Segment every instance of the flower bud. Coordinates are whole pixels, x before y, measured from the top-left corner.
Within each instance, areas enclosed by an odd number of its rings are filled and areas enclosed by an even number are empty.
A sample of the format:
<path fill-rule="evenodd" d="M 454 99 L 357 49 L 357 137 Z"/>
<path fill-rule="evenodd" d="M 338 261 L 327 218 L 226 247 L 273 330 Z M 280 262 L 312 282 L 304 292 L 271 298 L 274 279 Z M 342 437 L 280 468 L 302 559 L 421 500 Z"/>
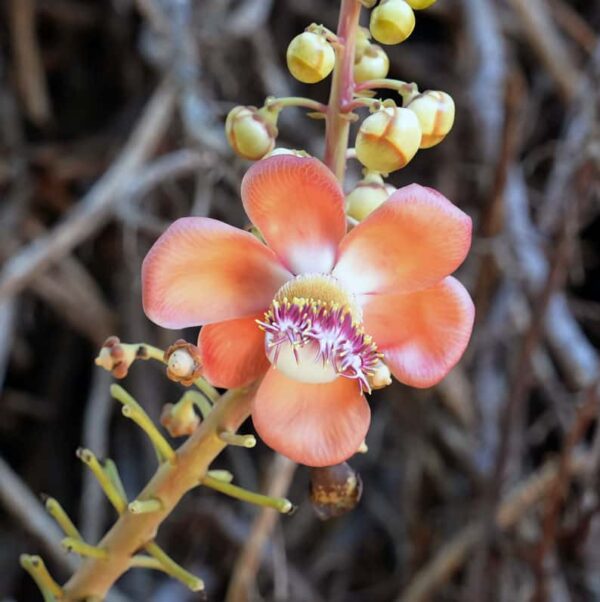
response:
<path fill-rule="evenodd" d="M 262 112 L 254 107 L 237 106 L 230 111 L 226 119 L 225 128 L 227 138 L 231 147 L 237 155 L 250 160 L 258 160 L 262 158 L 273 149 L 278 131 L 275 122 L 276 118 L 270 119 Z"/>
<path fill-rule="evenodd" d="M 406 0 L 406 1 L 412 8 L 416 10 L 420 10 L 428 8 L 434 4 L 437 0 Z"/>
<path fill-rule="evenodd" d="M 429 148 L 441 142 L 451 129 L 453 125 L 455 114 L 455 106 L 452 97 L 446 93 L 441 91 L 427 91 L 417 96 L 408 104 L 406 108 L 414 112 L 418 119 L 422 130 L 422 136 L 420 148 Z"/>
<path fill-rule="evenodd" d="M 363 180 L 359 181 L 354 189 L 349 194 L 346 199 L 347 205 L 347 214 L 359 222 L 363 220 L 383 203 L 395 189 L 386 185 L 381 177 L 377 174 L 368 174 Z"/>
<path fill-rule="evenodd" d="M 162 411 L 160 419 L 161 423 L 172 437 L 178 437 L 191 435 L 196 429 L 200 422 L 199 418 L 194 409 L 192 401 L 184 398 L 176 404 L 165 404 Z"/>
<path fill-rule="evenodd" d="M 405 0 L 382 0 L 381 4 L 372 11 L 370 21 L 370 30 L 375 40 L 383 44 L 391 45 L 400 43 L 407 39 L 413 31 L 415 24 L 415 18 L 413 10 Z"/>
<path fill-rule="evenodd" d="M 290 155 L 300 157 L 308 157 L 310 156 L 306 151 L 302 150 L 290 149 L 283 147 L 277 147 L 270 152 L 266 157 L 271 157 L 281 155 Z"/>
<path fill-rule="evenodd" d="M 356 155 L 359 161 L 370 170 L 385 173 L 397 170 L 405 166 L 415 156 L 421 141 L 421 129 L 415 113 L 405 108 L 387 107 L 367 117 L 360 126 L 355 143 Z"/>
<path fill-rule="evenodd" d="M 147 357 L 143 351 L 143 346 L 128 344 L 122 344 L 117 336 L 112 336 L 107 338 L 95 360 L 95 364 L 111 372 L 115 378 L 121 379 L 127 376 L 129 368 L 136 358 L 144 359 Z"/>
<path fill-rule="evenodd" d="M 307 31 L 300 34 L 293 39 L 288 47 L 286 56 L 288 68 L 291 74 L 298 80 L 304 83 L 315 83 L 320 81 L 327 77 L 332 71 L 335 63 L 335 52 L 324 36 L 317 33 Z"/>
<path fill-rule="evenodd" d="M 355 56 L 355 62 L 357 62 L 368 49 L 371 45 L 370 41 L 371 37 L 370 31 L 366 28 L 359 26 L 356 33 Z"/>
<path fill-rule="evenodd" d="M 377 365 L 373 371 L 369 376 L 369 384 L 373 390 L 383 388 L 392 384 L 391 373 L 387 365 L 383 362 L 379 361 Z"/>
<path fill-rule="evenodd" d="M 167 374 L 168 378 L 185 386 L 190 386 L 197 379 L 201 376 L 201 363 L 199 348 L 181 339 L 178 340 L 165 351 L 164 358 L 167 363 Z"/>
<path fill-rule="evenodd" d="M 369 45 L 369 47 L 364 51 L 359 59 L 355 61 L 353 70 L 355 82 L 360 83 L 373 79 L 381 79 L 387 76 L 389 69 L 389 60 L 384 50 L 379 45 Z"/>
<path fill-rule="evenodd" d="M 333 466 L 311 469 L 310 496 L 313 507 L 319 519 L 326 520 L 343 515 L 354 508 L 358 503 L 361 497 L 363 487 L 361 477 L 346 462 Z"/>

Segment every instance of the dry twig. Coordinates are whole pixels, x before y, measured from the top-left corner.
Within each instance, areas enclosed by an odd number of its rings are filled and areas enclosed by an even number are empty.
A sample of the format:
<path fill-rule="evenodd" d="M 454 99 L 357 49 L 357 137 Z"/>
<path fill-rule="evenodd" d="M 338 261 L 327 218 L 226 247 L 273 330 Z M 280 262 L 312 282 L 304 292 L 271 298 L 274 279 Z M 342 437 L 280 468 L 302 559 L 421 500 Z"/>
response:
<path fill-rule="evenodd" d="M 251 530 L 237 559 L 229 585 L 226 597 L 226 602 L 246 602 L 251 599 L 250 594 L 254 587 L 255 578 L 260 566 L 264 547 L 277 523 L 278 517 L 277 511 L 264 507 L 254 521 Z M 269 484 L 267 495 L 271 497 L 285 497 L 291 483 L 297 464 L 282 456 L 275 454 L 269 473 Z"/>
<path fill-rule="evenodd" d="M 167 80 L 159 87 L 150 101 L 127 143 L 112 166 L 75 208 L 62 222 L 46 235 L 37 239 L 7 261 L 0 275 L 0 299 L 15 295 L 26 286 L 40 272 L 70 252 L 73 247 L 80 243 L 105 223 L 114 210 L 114 206 L 138 169 L 155 150 L 167 127 L 174 107 L 175 91 L 171 83 Z"/>

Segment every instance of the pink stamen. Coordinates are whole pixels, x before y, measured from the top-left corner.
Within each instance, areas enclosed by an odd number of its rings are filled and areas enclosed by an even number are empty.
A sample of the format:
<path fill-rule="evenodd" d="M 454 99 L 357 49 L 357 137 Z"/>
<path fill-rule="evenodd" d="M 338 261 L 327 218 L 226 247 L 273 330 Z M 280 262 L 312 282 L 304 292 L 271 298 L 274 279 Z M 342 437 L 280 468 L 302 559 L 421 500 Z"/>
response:
<path fill-rule="evenodd" d="M 274 302 L 263 321 L 257 321 L 259 325 L 269 336 L 269 348 L 275 347 L 274 359 L 276 363 L 281 345 L 285 343 L 290 344 L 297 362 L 299 361 L 298 348 L 314 342 L 316 349 L 315 361 L 321 360 L 324 367 L 328 362 L 339 375 L 358 380 L 362 391 L 372 392 L 367 378 L 373 374 L 381 356 L 371 338 L 363 332 L 361 326 L 353 321 L 351 313 L 345 306 L 311 300 L 295 299 L 291 302 L 284 298 L 283 302 Z"/>

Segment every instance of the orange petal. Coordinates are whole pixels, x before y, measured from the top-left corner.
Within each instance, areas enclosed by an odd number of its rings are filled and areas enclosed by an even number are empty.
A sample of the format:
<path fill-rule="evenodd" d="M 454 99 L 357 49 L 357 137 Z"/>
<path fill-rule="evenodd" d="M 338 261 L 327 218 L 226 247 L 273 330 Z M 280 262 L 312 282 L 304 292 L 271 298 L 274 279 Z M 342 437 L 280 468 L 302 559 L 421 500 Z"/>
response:
<path fill-rule="evenodd" d="M 161 236 L 147 254 L 142 267 L 142 287 L 144 311 L 149 318 L 161 326 L 169 328 L 179 328 L 215 322 L 253 315 L 268 307 L 276 290 L 292 276 L 280 263 L 272 251 L 250 234 L 213 219 L 189 217 L 177 220 Z"/>
<path fill-rule="evenodd" d="M 454 271 L 463 262 L 471 243 L 471 219 L 437 191 L 413 184 L 398 190 L 365 220 L 350 232 L 341 242 L 339 260 L 333 272 L 354 293 L 406 293 L 431 286 Z"/>
<path fill-rule="evenodd" d="M 346 232 L 343 192 L 332 172 L 317 159 L 285 155 L 278 155 L 258 162 L 249 169 L 242 182 L 242 199 L 249 218 L 259 229 L 267 243 L 277 254 L 288 268 L 295 274 L 311 272 L 328 273 L 334 265 L 338 244 Z"/>
<path fill-rule="evenodd" d="M 473 303 L 466 289 L 454 277 L 448 277 L 431 288 L 410 294 L 372 295 L 362 297 L 365 331 L 372 336 L 394 376 L 403 383 L 422 388 L 432 386 L 444 378 L 460 359 L 471 336 L 475 312 Z"/>
<path fill-rule="evenodd" d="M 207 325 L 201 329 L 198 340 L 198 345 L 201 351 L 203 376 L 214 385 L 223 388 L 233 388 L 245 386 L 249 384 L 265 373 L 270 365 L 265 353 L 264 332 L 260 330 L 255 320 L 264 317 L 262 313 L 253 317 L 234 320 Z"/>
<path fill-rule="evenodd" d="M 370 409 L 356 381 L 342 377 L 325 384 L 312 384 L 291 380 L 272 366 L 267 373 L 253 402 L 252 415 L 254 426 L 265 443 L 278 452 L 299 463 L 310 466 L 327 466 L 341 463 L 355 453 L 365 438 L 370 422 Z"/>

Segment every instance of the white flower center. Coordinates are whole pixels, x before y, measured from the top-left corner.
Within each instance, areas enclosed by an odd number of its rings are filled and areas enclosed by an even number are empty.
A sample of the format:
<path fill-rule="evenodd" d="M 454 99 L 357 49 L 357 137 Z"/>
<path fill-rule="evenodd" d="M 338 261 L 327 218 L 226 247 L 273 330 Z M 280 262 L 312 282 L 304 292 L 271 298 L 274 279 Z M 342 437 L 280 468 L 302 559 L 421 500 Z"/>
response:
<path fill-rule="evenodd" d="M 362 313 L 353 296 L 342 288 L 336 279 L 328 275 L 312 274 L 300 276 L 285 284 L 277 293 L 263 321 L 258 323 L 265 332 L 265 346 L 267 357 L 274 366 L 291 379 L 308 383 L 324 383 L 331 382 L 340 376 L 357 379 L 363 389 L 370 390 L 368 378 L 373 372 L 381 357 L 369 336 L 364 334 L 361 323 Z"/>

